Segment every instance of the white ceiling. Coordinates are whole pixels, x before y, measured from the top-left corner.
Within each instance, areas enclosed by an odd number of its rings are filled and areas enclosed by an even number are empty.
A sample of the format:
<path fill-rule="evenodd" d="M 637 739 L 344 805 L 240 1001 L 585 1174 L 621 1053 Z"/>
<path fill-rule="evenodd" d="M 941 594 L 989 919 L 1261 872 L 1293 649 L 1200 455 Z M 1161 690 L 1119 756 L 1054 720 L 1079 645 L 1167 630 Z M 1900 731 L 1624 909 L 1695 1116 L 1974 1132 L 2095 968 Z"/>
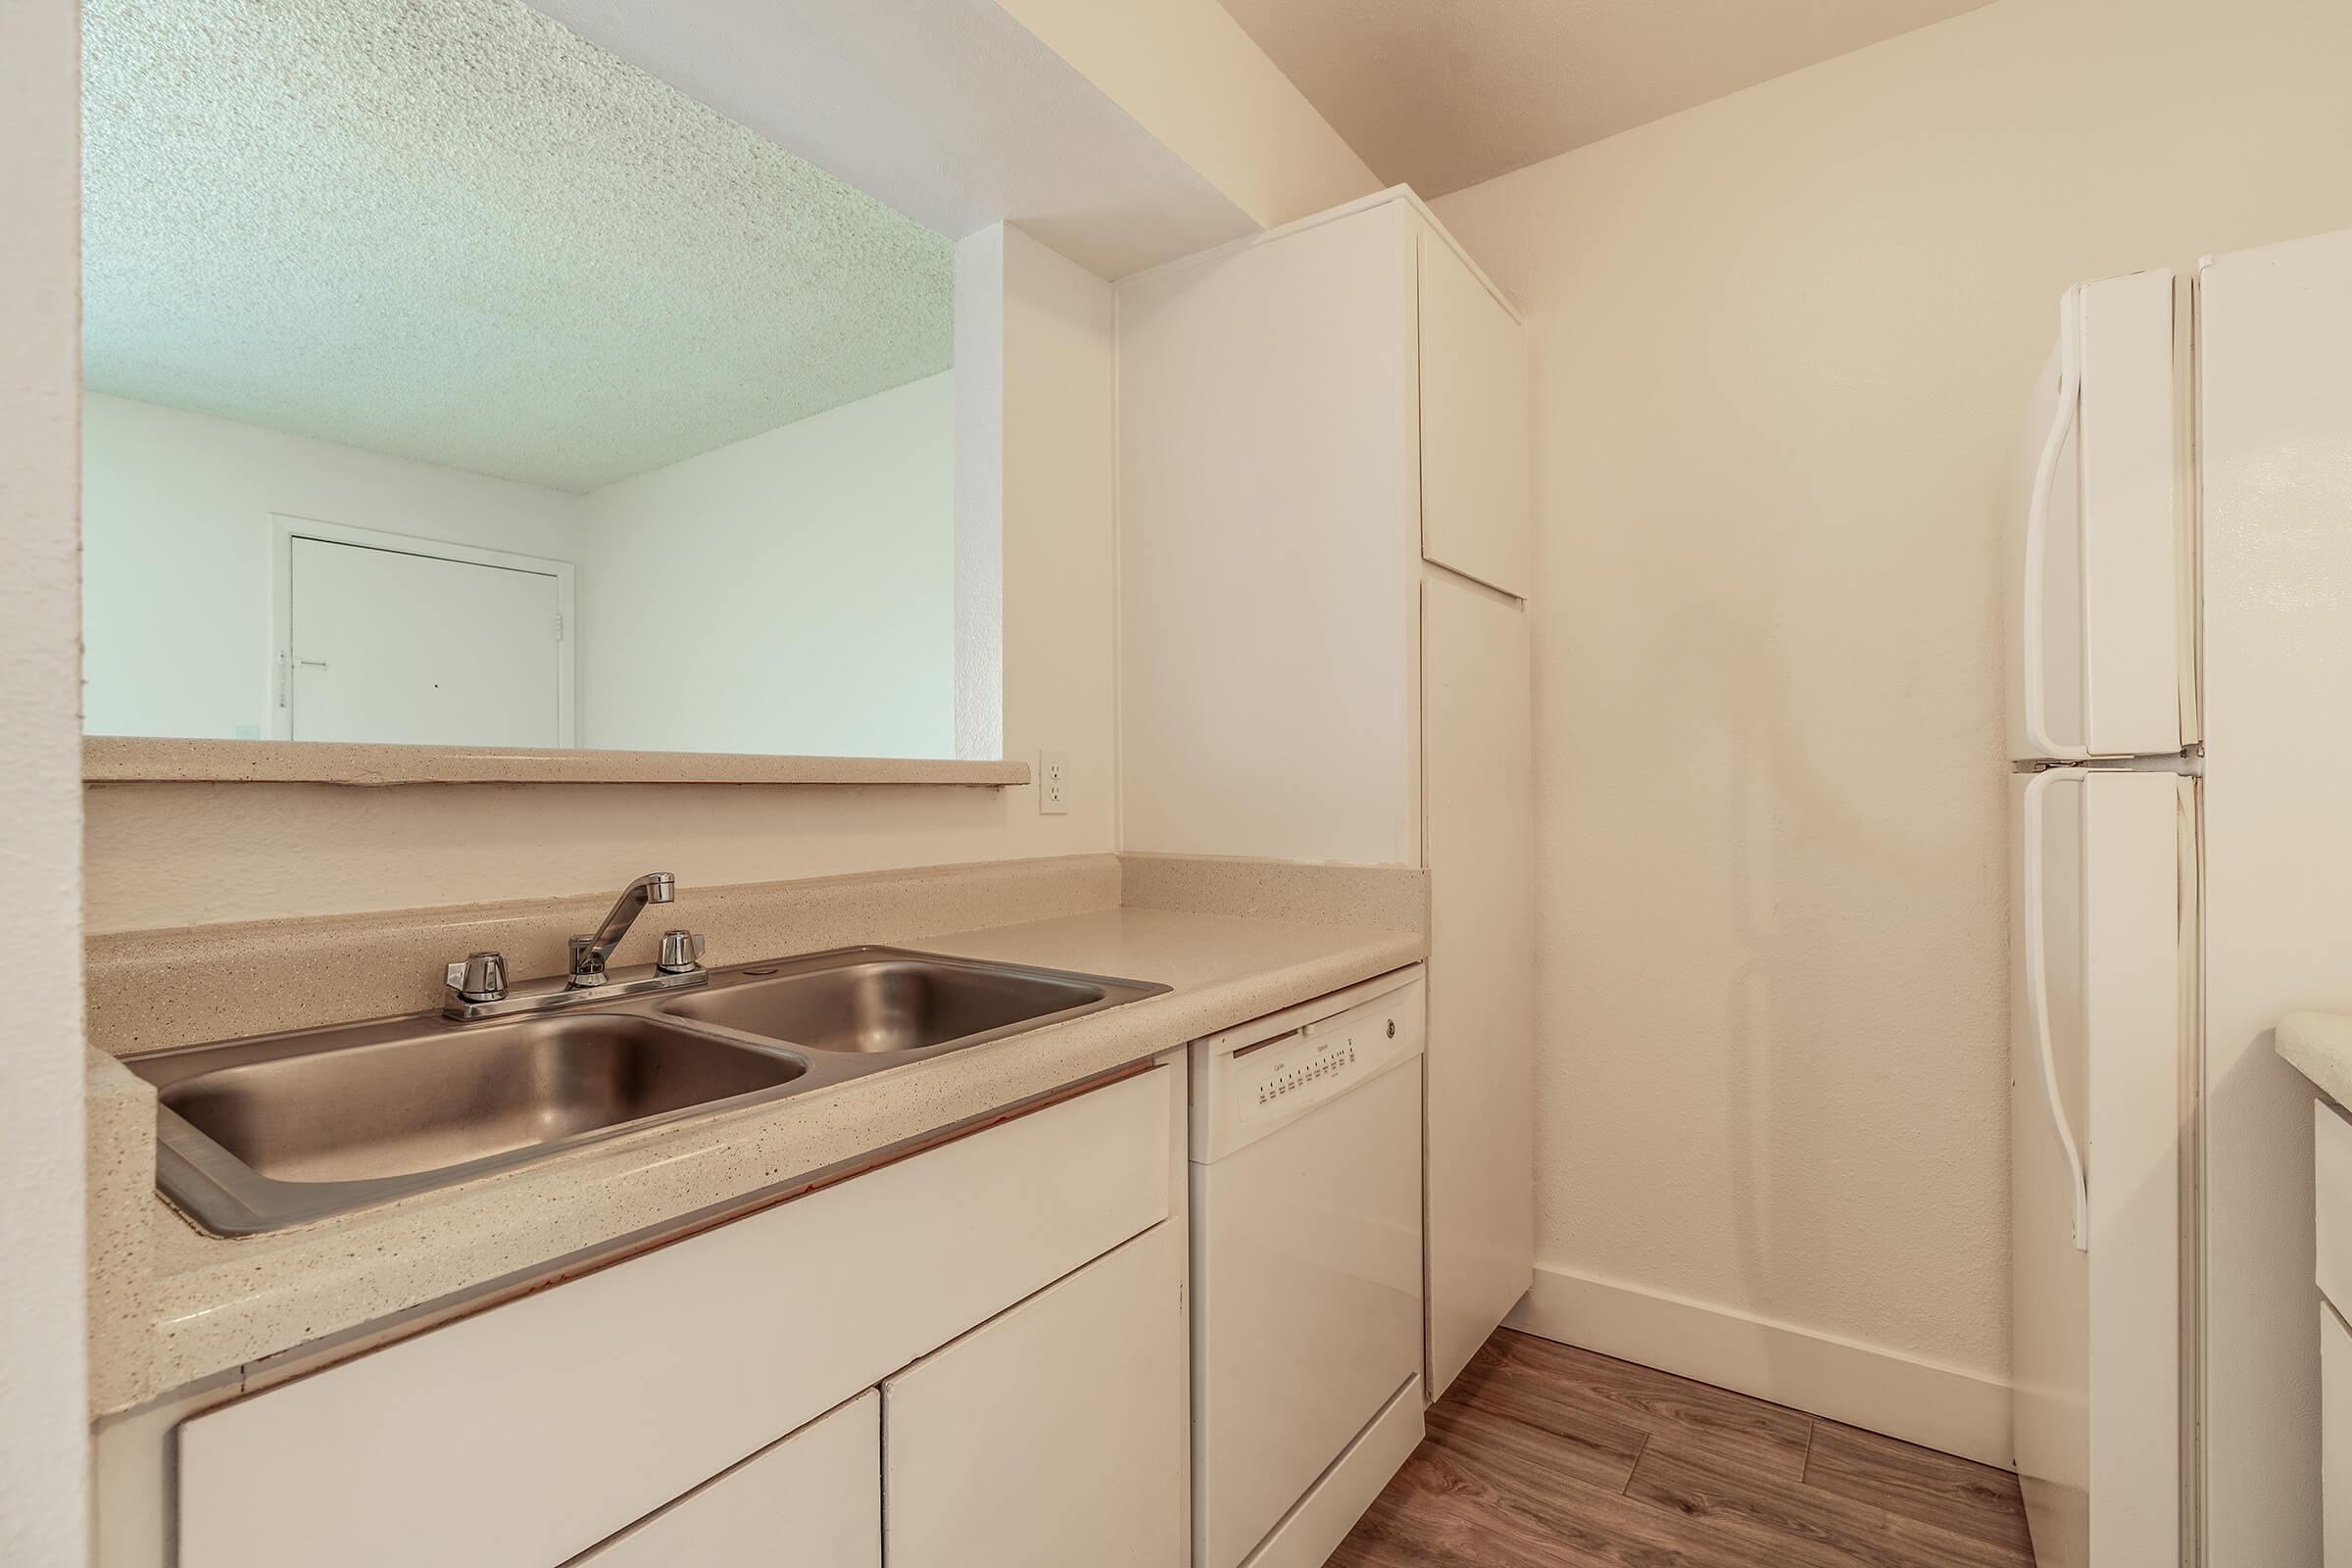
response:
<path fill-rule="evenodd" d="M 1225 7 L 1380 177 L 1433 198 L 1815 63 L 1977 8 L 1989 0 L 1223 0 Z"/>
<path fill-rule="evenodd" d="M 85 366 L 93 389 L 565 490 L 585 491 L 939 371 L 952 361 L 952 241 L 580 37 L 518 0 L 88 0 L 85 6 Z"/>

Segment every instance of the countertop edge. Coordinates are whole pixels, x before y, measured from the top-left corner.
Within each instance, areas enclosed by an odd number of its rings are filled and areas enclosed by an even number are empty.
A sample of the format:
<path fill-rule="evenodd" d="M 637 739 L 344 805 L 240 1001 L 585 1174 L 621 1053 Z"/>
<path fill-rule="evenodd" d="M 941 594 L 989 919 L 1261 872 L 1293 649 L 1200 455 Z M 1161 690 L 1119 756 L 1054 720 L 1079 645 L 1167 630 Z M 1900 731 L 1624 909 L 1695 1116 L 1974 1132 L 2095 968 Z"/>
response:
<path fill-rule="evenodd" d="M 2275 1048 L 2278 1055 L 2306 1077 L 2323 1094 L 2340 1105 L 2352 1105 L 2352 1015 L 2301 1010 L 2283 1017 L 2275 1031 Z"/>
<path fill-rule="evenodd" d="M 1015 760 L 856 758 L 702 753 L 422 746 L 305 741 L 234 741 L 93 735 L 82 744 L 84 784 L 147 784 L 297 783 L 368 788 L 459 784 L 657 784 L 767 786 L 1012 788 L 1032 783 L 1029 764 Z"/>

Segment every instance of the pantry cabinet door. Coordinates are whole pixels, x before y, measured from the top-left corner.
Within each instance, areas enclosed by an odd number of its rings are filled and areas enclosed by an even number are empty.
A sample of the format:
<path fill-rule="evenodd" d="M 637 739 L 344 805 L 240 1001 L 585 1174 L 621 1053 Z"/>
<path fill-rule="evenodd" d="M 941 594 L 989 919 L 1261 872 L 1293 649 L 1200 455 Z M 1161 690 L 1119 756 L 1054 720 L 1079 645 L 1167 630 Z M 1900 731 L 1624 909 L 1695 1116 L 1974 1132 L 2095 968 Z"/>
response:
<path fill-rule="evenodd" d="M 1424 228 L 1419 238 L 1419 316 L 1422 510 L 1422 554 L 1428 560 L 1513 596 L 1526 599 L 1531 587 L 1531 416 L 1528 349 L 1521 324 L 1444 239 Z"/>
<path fill-rule="evenodd" d="M 573 1568 L 881 1568 L 880 1395 L 870 1391 L 774 1445 L 576 1559 Z"/>
<path fill-rule="evenodd" d="M 1534 784 L 1529 627 L 1525 607 L 1452 576 L 1432 572 L 1424 583 L 1425 794 L 1432 919 L 1425 1082 L 1425 1194 L 1429 1392 L 1433 1399 L 1446 1389 L 1534 1281 Z"/>
<path fill-rule="evenodd" d="M 1187 1557 L 1189 1446 L 1182 1228 L 1165 1222 L 941 1349 L 884 1384 L 886 1560 L 895 1568 L 1180 1568 Z"/>

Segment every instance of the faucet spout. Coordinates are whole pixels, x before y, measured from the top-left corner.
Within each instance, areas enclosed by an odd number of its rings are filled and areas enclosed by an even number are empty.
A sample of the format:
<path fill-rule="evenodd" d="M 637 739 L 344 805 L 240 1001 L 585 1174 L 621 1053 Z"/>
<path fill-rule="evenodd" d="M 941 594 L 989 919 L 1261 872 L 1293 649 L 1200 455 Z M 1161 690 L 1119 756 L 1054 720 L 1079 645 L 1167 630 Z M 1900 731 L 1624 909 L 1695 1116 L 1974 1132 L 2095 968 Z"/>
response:
<path fill-rule="evenodd" d="M 575 935 L 569 939 L 570 968 L 568 985 L 575 990 L 604 985 L 608 979 L 606 963 L 629 931 L 638 915 L 650 904 L 668 904 L 674 899 L 675 882 L 671 872 L 654 872 L 638 877 L 624 889 L 594 934 Z"/>

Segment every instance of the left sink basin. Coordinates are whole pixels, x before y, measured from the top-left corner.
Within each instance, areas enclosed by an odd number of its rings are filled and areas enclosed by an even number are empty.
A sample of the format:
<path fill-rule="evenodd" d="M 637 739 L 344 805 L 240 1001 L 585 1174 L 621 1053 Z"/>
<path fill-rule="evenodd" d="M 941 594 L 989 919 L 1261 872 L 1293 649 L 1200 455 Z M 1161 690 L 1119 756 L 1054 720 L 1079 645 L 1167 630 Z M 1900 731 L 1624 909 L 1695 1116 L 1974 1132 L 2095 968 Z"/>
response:
<path fill-rule="evenodd" d="M 416 1017 L 131 1055 L 124 1064 L 157 1087 L 161 1103 L 158 1186 L 207 1229 L 229 1236 L 268 1231 L 450 1183 L 718 1105 L 789 1093 L 810 1075 L 806 1056 L 696 1032 L 641 1013 L 584 1013 L 457 1025 Z"/>

